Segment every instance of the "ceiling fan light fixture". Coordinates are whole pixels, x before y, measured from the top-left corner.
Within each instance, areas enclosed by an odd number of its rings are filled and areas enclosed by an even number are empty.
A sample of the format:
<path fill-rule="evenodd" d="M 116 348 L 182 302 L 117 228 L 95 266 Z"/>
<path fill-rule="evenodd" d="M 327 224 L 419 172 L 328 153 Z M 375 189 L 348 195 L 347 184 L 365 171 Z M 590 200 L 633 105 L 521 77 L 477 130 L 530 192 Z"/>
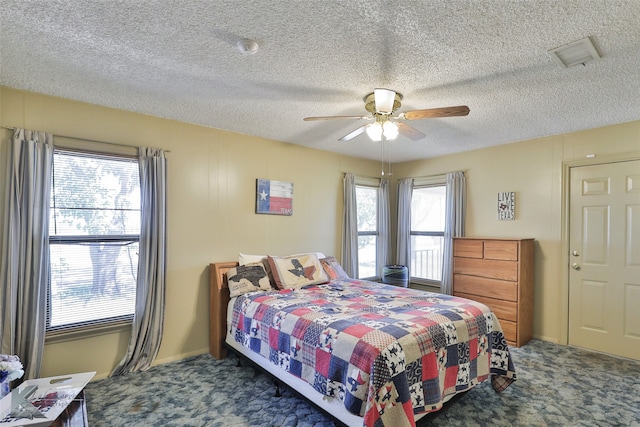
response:
<path fill-rule="evenodd" d="M 373 141 L 381 141 L 382 139 L 383 129 L 380 123 L 376 122 L 371 124 L 367 126 L 366 131 L 367 134 L 369 138 Z"/>
<path fill-rule="evenodd" d="M 398 127 L 396 123 L 390 121 L 386 121 L 383 125 L 382 127 L 384 135 L 387 140 L 392 140 L 396 139 L 399 133 L 399 131 Z"/>
<path fill-rule="evenodd" d="M 374 89 L 375 107 L 377 112 L 381 114 L 392 114 L 395 100 L 396 92 L 388 89 L 380 88 Z"/>
<path fill-rule="evenodd" d="M 470 111 L 468 106 L 464 105 L 406 111 L 395 116 L 391 116 L 401 107 L 402 94 L 389 89 L 377 88 L 363 97 L 366 111 L 370 113 L 372 117 L 358 116 L 334 116 L 306 117 L 302 120 L 308 121 L 341 119 L 374 120 L 374 123 L 362 125 L 339 139 L 341 141 L 348 141 L 366 132 L 370 140 L 377 141 L 383 141 L 382 147 L 385 140 L 389 141 L 397 138 L 400 133 L 405 137 L 415 141 L 424 138 L 425 134 L 404 122 L 406 120 L 413 120 L 433 118 L 444 118 L 468 115 Z"/>

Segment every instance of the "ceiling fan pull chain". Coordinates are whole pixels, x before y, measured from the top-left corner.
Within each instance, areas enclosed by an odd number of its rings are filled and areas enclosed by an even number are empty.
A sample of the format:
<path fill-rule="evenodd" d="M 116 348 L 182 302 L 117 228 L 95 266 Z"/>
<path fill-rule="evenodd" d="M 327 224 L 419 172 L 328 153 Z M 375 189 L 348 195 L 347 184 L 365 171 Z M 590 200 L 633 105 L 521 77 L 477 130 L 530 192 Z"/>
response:
<path fill-rule="evenodd" d="M 381 139 L 381 176 L 383 176 L 385 175 L 384 168 L 384 145 L 385 139 L 384 134 L 382 134 Z"/>
<path fill-rule="evenodd" d="M 387 142 L 388 150 L 387 160 L 388 166 L 388 171 L 387 175 L 391 176 L 393 175 L 392 170 L 391 158 L 392 156 L 392 143 Z"/>

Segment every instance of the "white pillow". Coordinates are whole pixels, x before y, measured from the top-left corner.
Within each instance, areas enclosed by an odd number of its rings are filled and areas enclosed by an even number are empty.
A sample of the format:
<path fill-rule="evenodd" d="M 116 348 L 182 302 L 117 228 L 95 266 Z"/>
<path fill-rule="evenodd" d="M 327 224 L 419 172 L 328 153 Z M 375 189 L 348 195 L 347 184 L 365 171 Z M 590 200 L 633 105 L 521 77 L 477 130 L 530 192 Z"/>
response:
<path fill-rule="evenodd" d="M 314 255 L 319 259 L 325 258 L 325 255 L 321 252 L 312 252 L 308 253 L 302 253 L 291 255 L 292 257 L 308 255 Z"/>
<path fill-rule="evenodd" d="M 239 253 L 238 261 L 240 266 L 257 262 L 260 262 L 268 256 L 266 255 L 253 255 L 249 254 Z"/>
<path fill-rule="evenodd" d="M 240 265 L 244 265 L 257 262 L 260 262 L 267 258 L 267 255 L 255 255 L 249 254 L 239 253 L 238 261 Z M 326 258 L 324 254 L 320 252 L 312 252 L 311 254 L 316 255 L 318 259 Z M 306 255 L 309 253 L 302 253 L 298 254 L 290 255 L 295 257 L 300 256 Z"/>

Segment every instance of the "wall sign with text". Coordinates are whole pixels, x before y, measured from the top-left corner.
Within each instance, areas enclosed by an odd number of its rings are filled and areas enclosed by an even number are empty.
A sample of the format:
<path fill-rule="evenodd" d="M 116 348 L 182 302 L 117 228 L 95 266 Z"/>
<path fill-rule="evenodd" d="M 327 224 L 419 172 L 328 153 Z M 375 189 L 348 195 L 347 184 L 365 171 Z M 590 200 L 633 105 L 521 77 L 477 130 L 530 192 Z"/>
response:
<path fill-rule="evenodd" d="M 498 195 L 498 206 L 497 204 L 498 212 L 498 220 L 515 220 L 515 192 L 499 192 Z"/>

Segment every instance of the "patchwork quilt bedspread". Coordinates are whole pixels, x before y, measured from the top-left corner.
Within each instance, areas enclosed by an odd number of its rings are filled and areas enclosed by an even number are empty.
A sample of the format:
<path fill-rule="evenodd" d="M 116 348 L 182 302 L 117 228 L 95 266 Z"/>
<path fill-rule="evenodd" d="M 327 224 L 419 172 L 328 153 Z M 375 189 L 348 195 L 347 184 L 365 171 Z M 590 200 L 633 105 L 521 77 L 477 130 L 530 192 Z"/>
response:
<path fill-rule="evenodd" d="M 503 391 L 516 377 L 510 353 L 497 318 L 485 305 L 466 299 L 353 279 L 343 279 L 293 290 L 247 293 L 235 299 L 229 333 L 243 346 L 263 356 L 286 371 L 308 382 L 321 394 L 340 399 L 348 410 L 363 417 L 363 426 L 415 426 L 414 415 L 439 410 L 449 396 L 469 389 L 490 377 L 495 391 Z"/>

